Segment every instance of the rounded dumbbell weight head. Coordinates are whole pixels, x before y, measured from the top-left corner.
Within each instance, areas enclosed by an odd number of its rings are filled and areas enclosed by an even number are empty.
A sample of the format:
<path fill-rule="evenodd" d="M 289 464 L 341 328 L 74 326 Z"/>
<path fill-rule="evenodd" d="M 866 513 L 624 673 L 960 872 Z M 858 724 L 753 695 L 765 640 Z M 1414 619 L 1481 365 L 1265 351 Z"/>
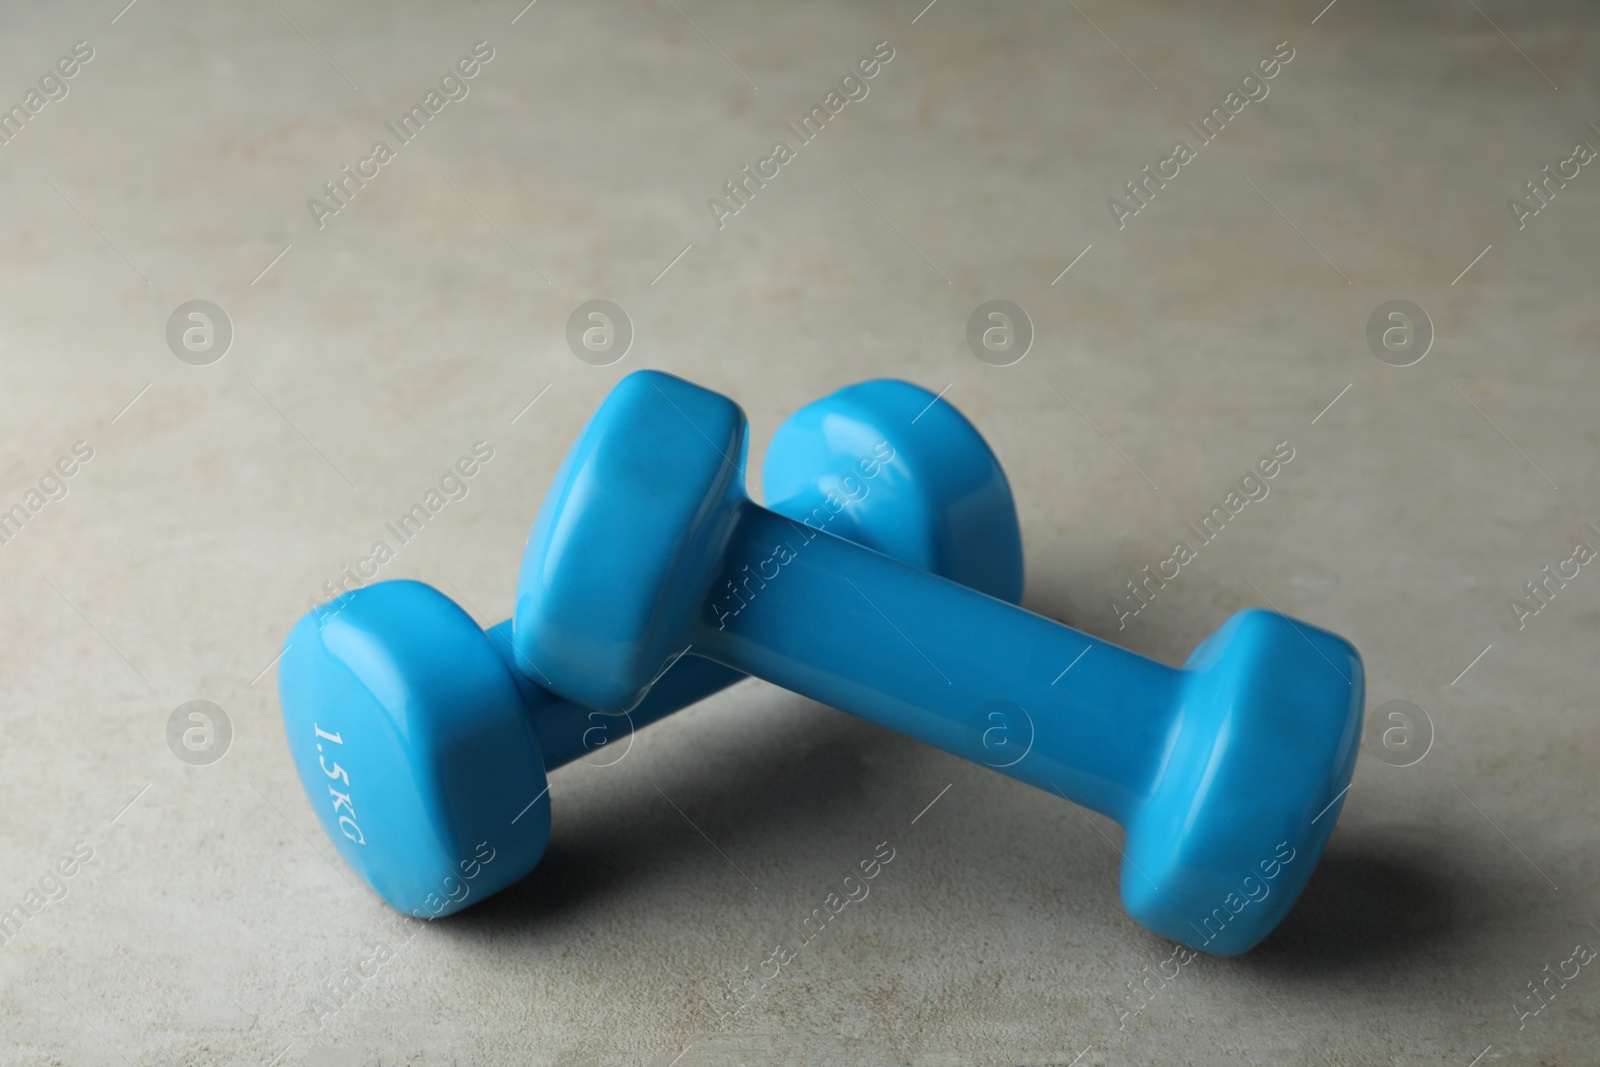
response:
<path fill-rule="evenodd" d="M 347 593 L 304 616 L 288 636 L 279 667 L 280 702 L 289 746 L 309 801 L 347 865 L 387 903 L 420 918 L 447 914 L 521 879 L 543 856 L 551 829 L 545 766 L 531 725 L 527 695 L 479 625 L 450 599 L 422 582 L 386 581 Z"/>
<path fill-rule="evenodd" d="M 954 407 L 920 387 L 904 381 L 879 379 L 848 386 L 786 418 L 768 446 L 762 470 L 762 484 L 768 500 L 783 501 L 782 514 L 804 517 L 807 524 L 1000 599 L 1019 603 L 1023 593 L 1022 548 L 1011 491 L 1003 470 L 975 427 Z M 922 501 L 915 511 L 934 522 L 907 522 L 898 518 L 910 499 Z"/>
<path fill-rule="evenodd" d="M 1158 934 L 1217 955 L 1234 955 L 1253 947 L 1283 920 L 1304 887 L 1335 824 L 1357 759 L 1364 687 L 1362 662 L 1352 646 L 1339 636 L 1274 612 L 1253 609 L 1237 612 L 1193 651 L 1184 666 L 1179 707 L 1147 800 L 1127 822 L 1120 890 L 1126 911 Z"/>
<path fill-rule="evenodd" d="M 537 667 L 515 657 L 509 620 L 485 632 L 449 598 L 423 583 L 389 580 L 349 592 L 305 615 L 287 638 L 278 677 L 285 729 L 302 784 L 326 831 L 351 869 L 392 907 L 425 918 L 453 913 L 521 879 L 538 864 L 548 842 L 551 818 L 546 773 L 743 677 L 724 666 L 691 655 L 676 662 L 628 717 L 606 715 L 560 699 L 540 686 Z M 826 529 L 1007 600 L 1020 600 L 1023 582 L 1020 534 L 1013 499 L 998 463 L 977 431 L 942 401 L 917 422 L 939 428 L 940 448 L 920 446 L 906 427 L 935 396 L 906 382 L 864 382 L 807 406 L 782 424 L 768 450 L 765 484 L 774 509 L 799 528 Z M 856 438 L 866 439 L 869 451 L 857 455 Z"/>
<path fill-rule="evenodd" d="M 687 650 L 686 623 L 703 602 L 734 522 L 734 502 L 743 498 L 747 440 L 743 412 L 725 398 L 656 372 L 634 372 L 621 379 L 565 456 L 536 517 L 520 568 L 512 620 L 515 655 L 545 675 L 545 659 L 557 665 L 567 699 L 602 711 L 620 713 L 634 708 L 668 667 Z M 722 589 L 725 615 L 743 609 L 739 583 L 748 575 L 733 574 Z M 762 560 L 753 560 L 757 584 L 770 580 L 761 574 Z"/>
<path fill-rule="evenodd" d="M 1286 914 L 1318 858 L 1353 770 L 1364 691 L 1360 656 L 1344 639 L 1269 611 L 1242 612 L 1199 647 L 1186 670 L 1175 670 L 758 507 L 744 496 L 745 419 L 733 401 L 670 375 L 642 370 L 620 381 L 570 451 L 532 529 L 520 576 L 512 636 L 519 659 L 535 664 L 554 690 L 589 706 L 621 710 L 637 703 L 667 662 L 688 649 L 1107 813 L 1129 830 L 1122 889 L 1130 914 L 1154 930 L 1215 954 L 1251 948 Z M 859 452 L 867 442 L 846 427 L 834 435 Z M 935 443 L 904 450 L 920 457 L 936 453 Z"/>

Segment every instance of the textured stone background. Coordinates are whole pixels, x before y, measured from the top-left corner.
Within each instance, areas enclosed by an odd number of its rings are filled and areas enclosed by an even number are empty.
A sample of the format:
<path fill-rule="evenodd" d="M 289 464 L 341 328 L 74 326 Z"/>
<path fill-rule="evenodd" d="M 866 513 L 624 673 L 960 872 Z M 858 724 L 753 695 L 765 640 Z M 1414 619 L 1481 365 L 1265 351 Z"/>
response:
<path fill-rule="evenodd" d="M 96 857 L 0 951 L 0 1061 L 10 1064 L 371 1063 L 1017 1065 L 1594 1063 L 1600 975 L 1588 967 L 1519 1030 L 1516 1003 L 1541 970 L 1600 940 L 1595 753 L 1600 576 L 1588 567 L 1519 631 L 1508 603 L 1600 513 L 1595 356 L 1598 174 L 1592 164 L 1519 232 L 1506 200 L 1582 138 L 1600 148 L 1600 10 L 1590 3 L 969 3 L 619 3 L 309 4 L 99 0 L 0 7 L 0 102 L 9 105 L 80 38 L 96 56 L 0 155 L 0 507 L 10 507 L 79 439 L 95 456 L 0 554 L 0 904 L 10 907 L 80 841 Z M 642 733 L 625 761 L 554 774 L 555 838 L 542 868 L 510 892 L 406 941 L 384 906 L 347 882 L 292 774 L 269 665 L 306 602 L 479 438 L 497 458 L 383 573 L 432 581 L 489 623 L 505 617 L 526 528 L 567 442 L 619 375 L 649 365 L 736 395 L 752 418 L 754 460 L 781 417 L 844 382 L 894 374 L 940 389 L 981 427 L 1008 467 L 1023 515 L 1031 608 L 1173 664 L 1235 609 L 1264 602 L 1350 636 L 1367 657 L 1369 710 L 1400 698 L 1424 708 L 1436 736 L 1420 764 L 1391 767 L 1369 737 L 1336 836 L 1302 901 L 1274 938 L 1243 959 L 1194 961 L 1119 1030 L 1131 983 L 1172 952 L 1119 910 L 1115 825 L 1042 793 L 754 681 Z M 1297 457 L 1217 542 L 1120 633 L 1107 600 L 1281 439 Z M 304 204 L 479 39 L 496 50 L 485 70 L 348 207 L 317 230 Z M 869 89 L 720 232 L 704 203 L 881 40 L 897 51 Z M 1105 205 L 1283 39 L 1297 51 L 1269 90 L 1120 232 Z M 898 851 L 873 888 L 728 1025 L 726 990 L 882 840 Z M 567 315 L 595 296 L 621 303 L 638 333 L 623 362 L 593 368 L 566 349 Z M 1038 337 L 1020 364 L 988 367 L 965 348 L 967 315 L 996 296 L 1027 310 Z M 1420 303 L 1438 332 L 1425 360 L 1397 370 L 1367 350 L 1367 316 L 1395 297 Z M 227 358 L 204 368 L 180 363 L 163 337 L 172 309 L 196 297 L 222 305 L 236 330 Z M 236 733 L 224 760 L 191 768 L 167 749 L 168 715 L 194 697 L 221 704 Z M 383 944 L 394 956 L 320 1029 L 314 999 Z"/>

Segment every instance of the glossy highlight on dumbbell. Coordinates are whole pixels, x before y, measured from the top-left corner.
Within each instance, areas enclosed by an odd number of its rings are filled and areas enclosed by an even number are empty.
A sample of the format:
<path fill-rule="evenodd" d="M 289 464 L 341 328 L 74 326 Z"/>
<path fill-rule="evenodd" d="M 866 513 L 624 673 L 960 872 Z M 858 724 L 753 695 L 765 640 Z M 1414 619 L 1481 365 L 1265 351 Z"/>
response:
<path fill-rule="evenodd" d="M 662 670 L 688 652 L 754 675 L 1106 813 L 1126 828 L 1121 885 L 1124 906 L 1136 920 L 1159 934 L 1218 955 L 1245 952 L 1274 928 L 1297 898 L 1329 837 L 1354 769 L 1364 694 L 1363 667 L 1356 649 L 1337 635 L 1273 612 L 1251 609 L 1234 615 L 1175 670 L 1022 609 L 793 522 L 751 502 L 744 492 L 745 418 L 734 401 L 668 374 L 641 370 L 622 380 L 592 418 L 559 469 L 527 545 L 512 619 L 517 658 L 536 665 L 555 691 L 587 706 L 620 712 L 638 705 Z M 994 759 L 994 717 L 1026 726 L 1028 745 L 1014 758 Z M 1240 889 L 1271 867 L 1271 893 L 1235 911 Z M 904 450 L 915 461 L 938 440 L 922 436 Z"/>
<path fill-rule="evenodd" d="M 551 831 L 547 773 L 740 680 L 744 674 L 705 659 L 687 658 L 659 672 L 649 696 L 624 718 L 563 700 L 544 689 L 537 668 L 513 652 L 509 620 L 485 631 L 447 596 L 418 581 L 386 581 L 344 594 L 303 617 L 287 638 L 278 673 L 284 725 L 299 776 L 319 820 L 349 867 L 387 903 L 425 919 L 454 913 L 521 879 L 540 862 Z M 781 424 L 768 449 L 762 484 L 791 528 L 828 532 L 1004 599 L 1019 602 L 1023 586 L 1021 542 L 1013 498 L 998 463 L 978 432 L 947 403 L 912 421 L 935 395 L 908 383 L 884 380 L 856 384 L 804 407 Z M 762 579 L 741 574 L 746 605 Z"/>

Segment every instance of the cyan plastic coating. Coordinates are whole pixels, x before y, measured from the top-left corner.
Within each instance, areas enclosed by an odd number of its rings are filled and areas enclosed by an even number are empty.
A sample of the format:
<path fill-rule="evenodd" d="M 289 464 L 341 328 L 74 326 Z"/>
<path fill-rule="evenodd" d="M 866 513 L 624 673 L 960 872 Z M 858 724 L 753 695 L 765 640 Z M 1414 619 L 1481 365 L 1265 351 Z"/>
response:
<path fill-rule="evenodd" d="M 279 668 L 280 697 L 290 750 L 312 806 L 346 863 L 393 908 L 427 918 L 451 914 L 523 878 L 541 859 L 551 831 L 547 773 L 588 753 L 607 763 L 603 747 L 744 677 L 740 671 L 694 656 L 671 665 L 625 719 L 560 699 L 539 686 L 540 673 L 513 652 L 509 621 L 484 631 L 448 597 L 421 582 L 387 581 L 349 592 L 305 615 L 288 636 Z M 1023 584 L 1021 541 L 1012 496 L 1000 467 L 975 428 L 943 402 L 913 421 L 936 397 L 922 388 L 898 381 L 873 381 L 850 387 L 805 407 L 781 425 L 770 446 L 764 482 L 777 514 L 793 529 L 823 529 L 1005 598 L 1020 600 Z"/>
<path fill-rule="evenodd" d="M 554 690 L 590 707 L 619 711 L 636 706 L 664 667 L 688 653 L 734 667 L 1101 811 L 1126 827 L 1121 892 L 1129 914 L 1155 932 L 1217 955 L 1246 951 L 1275 927 L 1300 893 L 1335 823 L 1355 762 L 1364 694 L 1363 668 L 1357 651 L 1339 636 L 1270 611 L 1241 611 L 1198 647 L 1181 672 L 759 507 L 744 493 L 745 418 L 733 401 L 670 375 L 641 370 L 619 382 L 568 453 L 533 527 L 520 574 L 512 637 L 518 659 L 535 665 Z"/>

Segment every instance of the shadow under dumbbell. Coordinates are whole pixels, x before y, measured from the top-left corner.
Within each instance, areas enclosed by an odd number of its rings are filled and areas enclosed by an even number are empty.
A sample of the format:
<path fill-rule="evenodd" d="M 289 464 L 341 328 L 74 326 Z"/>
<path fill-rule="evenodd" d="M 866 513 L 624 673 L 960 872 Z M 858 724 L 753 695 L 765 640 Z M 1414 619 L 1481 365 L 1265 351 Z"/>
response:
<path fill-rule="evenodd" d="M 1334 836 L 1296 905 L 1278 928 L 1240 962 L 1264 970 L 1294 971 L 1360 968 L 1380 962 L 1393 966 L 1434 957 L 1418 951 L 1442 941 L 1458 941 L 1469 928 L 1482 929 L 1484 917 L 1473 902 L 1492 894 L 1488 887 L 1474 883 L 1474 874 L 1457 869 L 1447 856 L 1397 834 L 1368 829 Z"/>
<path fill-rule="evenodd" d="M 456 929 L 503 936 L 511 928 L 530 931 L 569 912 L 605 913 L 608 897 L 679 883 L 719 860 L 706 842 L 747 861 L 759 841 L 759 854 L 803 864 L 808 856 L 827 856 L 840 839 L 865 833 L 863 797 L 886 777 L 875 755 L 883 746 L 887 731 L 768 686 L 765 696 L 743 692 L 737 709 L 706 709 L 738 721 L 738 739 L 712 751 L 701 749 L 680 767 L 637 750 L 613 767 L 571 766 L 552 775 L 553 831 L 544 859 L 527 877 L 488 900 L 440 922 Z M 617 789 L 584 788 L 576 775 L 616 775 Z M 649 729 L 675 732 L 687 724 L 680 720 Z M 658 740 L 682 755 L 685 746 L 664 736 Z M 889 735 L 893 744 L 916 747 L 915 742 Z M 634 742 L 644 747 L 654 740 L 641 733 Z"/>

